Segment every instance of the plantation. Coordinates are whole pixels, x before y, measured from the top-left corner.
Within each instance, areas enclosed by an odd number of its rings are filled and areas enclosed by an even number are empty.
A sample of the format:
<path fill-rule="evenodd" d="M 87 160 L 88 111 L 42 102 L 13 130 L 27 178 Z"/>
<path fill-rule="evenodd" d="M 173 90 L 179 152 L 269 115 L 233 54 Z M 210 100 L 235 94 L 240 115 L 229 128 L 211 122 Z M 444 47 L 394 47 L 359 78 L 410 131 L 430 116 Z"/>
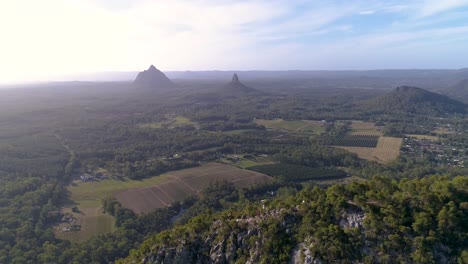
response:
<path fill-rule="evenodd" d="M 357 154 L 359 158 L 367 160 L 374 161 L 381 163 L 387 163 L 393 161 L 398 158 L 403 140 L 402 138 L 388 137 L 383 137 L 383 136 L 379 138 L 377 146 L 375 148 L 363 147 L 341 146 L 337 147 L 346 150 L 353 153 Z"/>
<path fill-rule="evenodd" d="M 371 135 L 346 135 L 334 141 L 333 145 L 339 146 L 360 147 L 374 148 L 376 147 L 378 142 L 379 136 Z"/>
<path fill-rule="evenodd" d="M 237 187 L 246 187 L 267 182 L 272 179 L 266 175 L 247 170 L 240 169 L 229 165 L 211 162 L 197 167 L 170 172 L 158 177 L 164 177 L 168 181 L 150 185 L 122 190 L 114 194 L 115 198 L 121 203 L 123 207 L 130 209 L 136 213 L 148 213 L 157 208 L 163 208 L 170 205 L 175 202 L 180 201 L 192 195 L 197 195 L 202 190 L 211 184 L 211 183 L 225 181 L 233 183 Z"/>
<path fill-rule="evenodd" d="M 248 169 L 255 171 L 291 182 L 298 182 L 312 180 L 328 180 L 342 178 L 347 177 L 347 173 L 341 170 L 333 168 L 313 168 L 300 165 L 286 164 L 278 164 L 272 164 L 262 165 L 251 167 Z"/>

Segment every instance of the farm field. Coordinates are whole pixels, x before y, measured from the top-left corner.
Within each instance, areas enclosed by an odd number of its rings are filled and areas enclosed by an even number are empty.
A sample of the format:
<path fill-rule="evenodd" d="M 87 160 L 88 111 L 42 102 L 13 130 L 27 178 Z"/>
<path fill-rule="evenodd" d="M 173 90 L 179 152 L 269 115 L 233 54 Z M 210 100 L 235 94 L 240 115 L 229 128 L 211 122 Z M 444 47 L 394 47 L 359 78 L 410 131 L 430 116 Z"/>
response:
<path fill-rule="evenodd" d="M 356 153 L 360 158 L 368 160 L 375 161 L 381 163 L 387 163 L 394 160 L 399 156 L 401 144 L 402 144 L 403 140 L 402 138 L 388 137 L 383 137 L 383 136 L 378 139 L 378 142 L 376 148 L 360 147 L 338 146 L 338 148 L 344 149 L 353 153 Z"/>
<path fill-rule="evenodd" d="M 64 210 L 64 211 L 72 214 L 75 219 L 75 224 L 79 224 L 81 227 L 81 231 L 71 232 L 61 232 L 62 228 L 68 226 L 68 223 L 62 223 L 54 227 L 54 231 L 57 238 L 62 239 L 78 242 L 87 240 L 88 238 L 98 234 L 111 233 L 114 229 L 114 219 L 112 216 L 103 213 L 101 207 L 95 208 L 87 208 L 81 209 L 79 213 L 74 213 L 69 209 Z"/>
<path fill-rule="evenodd" d="M 447 128 L 438 128 L 433 131 L 431 132 L 434 132 L 440 135 L 447 135 L 452 134 L 455 132 Z"/>
<path fill-rule="evenodd" d="M 353 135 L 368 135 L 379 136 L 382 134 L 374 124 L 375 123 L 360 121 L 352 121 L 351 126 L 351 130 L 350 134 Z"/>
<path fill-rule="evenodd" d="M 74 222 L 81 225 L 81 230 L 72 232 L 61 232 L 62 228 L 69 224 L 62 223 L 54 227 L 54 232 L 57 237 L 73 241 L 83 241 L 93 236 L 100 234 L 108 233 L 113 231 L 114 220 L 113 217 L 103 212 L 101 206 L 101 199 L 118 191 L 121 190 L 163 183 L 170 180 L 164 176 L 158 176 L 138 181 L 132 180 L 119 180 L 111 179 L 99 181 L 82 182 L 81 180 L 76 180 L 67 188 L 70 193 L 70 198 L 74 204 L 67 204 L 62 211 L 64 213 L 70 213 L 77 220 Z M 72 212 L 71 207 L 77 206 L 79 212 Z"/>
<path fill-rule="evenodd" d="M 333 145 L 338 146 L 355 147 L 359 147 L 374 148 L 377 146 L 378 142 L 379 136 L 365 135 L 346 135 L 336 140 L 335 141 Z"/>
<path fill-rule="evenodd" d="M 408 134 L 407 136 L 419 139 L 423 139 L 435 141 L 439 140 L 439 137 L 435 136 L 424 135 Z"/>
<path fill-rule="evenodd" d="M 320 134 L 326 131 L 321 121 L 303 120 L 287 120 L 279 119 L 271 120 L 259 119 L 254 120 L 257 124 L 265 126 L 267 128 L 272 129 L 285 130 L 297 132 L 306 132 L 316 134 Z"/>
<path fill-rule="evenodd" d="M 269 176 L 256 172 L 240 169 L 229 165 L 218 163 L 208 163 L 199 167 L 170 172 L 163 175 L 168 181 L 160 184 L 120 191 L 115 194 L 116 199 L 125 207 L 130 209 L 137 213 L 142 213 L 167 206 L 176 201 L 179 201 L 191 195 L 195 195 L 212 182 L 219 181 L 227 181 L 232 182 L 238 187 L 245 187 L 270 180 Z"/>
<path fill-rule="evenodd" d="M 196 194 L 213 181 L 224 180 L 232 182 L 240 188 L 267 181 L 271 178 L 263 174 L 238 168 L 230 165 L 212 162 L 198 167 L 176 171 L 141 180 L 120 180 L 112 179 L 99 181 L 83 182 L 76 180 L 68 188 L 71 200 L 76 204 L 68 204 L 62 211 L 73 215 L 76 223 L 81 225 L 81 230 L 73 232 L 61 232 L 62 227 L 69 225 L 64 223 L 58 225 L 53 229 L 56 236 L 60 238 L 75 241 L 83 241 L 95 235 L 112 232 L 114 220 L 112 216 L 105 214 L 101 207 L 101 199 L 110 195 L 115 197 L 122 205 L 139 213 L 146 212 L 169 205 L 175 201 L 179 201 L 190 195 Z M 72 212 L 71 207 L 77 205 L 79 213 Z"/>
<path fill-rule="evenodd" d="M 313 180 L 326 180 L 342 178 L 349 176 L 345 171 L 334 168 L 313 168 L 300 165 L 286 164 L 280 164 L 276 163 L 274 164 L 261 165 L 248 168 L 251 170 L 263 173 L 269 175 L 273 177 L 277 177 L 286 181 L 297 182 L 303 182 Z"/>

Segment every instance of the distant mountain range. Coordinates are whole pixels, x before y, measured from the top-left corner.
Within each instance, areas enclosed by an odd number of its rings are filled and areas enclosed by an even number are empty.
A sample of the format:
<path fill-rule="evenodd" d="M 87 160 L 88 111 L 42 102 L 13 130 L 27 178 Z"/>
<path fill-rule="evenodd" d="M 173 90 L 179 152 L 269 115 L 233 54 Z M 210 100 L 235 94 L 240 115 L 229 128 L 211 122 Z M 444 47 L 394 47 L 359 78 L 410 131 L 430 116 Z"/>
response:
<path fill-rule="evenodd" d="M 224 80 L 230 78 L 233 74 L 237 73 L 242 75 L 244 80 L 267 79 L 353 79 L 362 83 L 368 83 L 374 80 L 379 80 L 388 85 L 395 87 L 401 85 L 411 85 L 418 86 L 413 83 L 425 83 L 428 85 L 417 85 L 420 86 L 428 86 L 432 87 L 453 85 L 458 82 L 464 79 L 468 79 L 468 68 L 463 69 L 453 70 L 450 69 L 446 70 L 431 69 L 424 70 L 370 70 L 356 71 L 348 70 L 338 71 L 316 70 L 299 70 L 277 71 L 263 71 L 259 70 L 251 71 L 186 71 L 163 71 L 169 79 L 195 79 Z M 84 81 L 130 81 L 135 79 L 138 74 L 135 70 L 131 72 L 107 72 L 93 73 L 70 76 L 63 77 L 61 81 L 69 80 Z"/>
<path fill-rule="evenodd" d="M 434 92 L 441 93 L 468 103 L 468 93 L 466 89 L 466 85 L 468 78 L 468 68 L 454 70 L 449 69 L 397 70 L 364 70 L 352 71 L 348 70 L 340 71 L 312 70 L 268 71 L 164 71 L 164 74 L 170 79 L 176 82 L 186 80 L 209 80 L 223 82 L 228 79 L 236 73 L 242 75 L 243 80 L 250 83 L 255 82 L 281 82 L 282 86 L 293 84 L 295 88 L 325 88 L 329 87 L 338 88 L 392 89 L 401 86 L 409 86 L 420 87 Z M 74 81 L 134 81 L 139 72 L 103 72 L 64 77 L 62 80 Z"/>

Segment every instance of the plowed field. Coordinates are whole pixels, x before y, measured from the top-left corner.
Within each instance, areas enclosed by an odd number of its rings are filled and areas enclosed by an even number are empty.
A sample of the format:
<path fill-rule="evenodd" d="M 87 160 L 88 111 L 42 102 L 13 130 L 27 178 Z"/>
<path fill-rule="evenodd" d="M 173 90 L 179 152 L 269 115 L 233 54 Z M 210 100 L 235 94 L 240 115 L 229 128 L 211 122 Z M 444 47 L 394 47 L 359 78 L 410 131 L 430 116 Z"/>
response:
<path fill-rule="evenodd" d="M 125 207 L 130 209 L 137 213 L 142 213 L 167 206 L 176 201 L 180 201 L 191 195 L 195 195 L 210 184 L 210 182 L 223 181 L 233 182 L 238 187 L 246 187 L 251 185 L 268 181 L 270 177 L 263 174 L 247 170 L 240 169 L 229 165 L 218 163 L 209 163 L 201 166 L 167 173 L 165 175 L 169 181 L 155 185 L 125 190 L 119 192 L 115 194 L 116 199 Z"/>

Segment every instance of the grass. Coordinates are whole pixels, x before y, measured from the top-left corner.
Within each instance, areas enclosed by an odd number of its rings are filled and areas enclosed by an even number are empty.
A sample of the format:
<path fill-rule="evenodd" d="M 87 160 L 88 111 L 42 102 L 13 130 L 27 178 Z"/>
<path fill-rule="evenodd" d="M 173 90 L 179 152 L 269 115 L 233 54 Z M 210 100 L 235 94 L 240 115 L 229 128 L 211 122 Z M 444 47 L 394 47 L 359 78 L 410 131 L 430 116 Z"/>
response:
<path fill-rule="evenodd" d="M 157 129 L 162 127 L 162 123 L 160 122 L 156 122 L 152 123 L 148 123 L 140 124 L 138 126 L 139 128 L 148 129 Z"/>
<path fill-rule="evenodd" d="M 61 232 L 62 228 L 69 225 L 68 223 L 62 223 L 54 227 L 54 232 L 58 238 L 74 241 L 83 241 L 93 236 L 100 234 L 108 233 L 114 231 L 114 218 L 104 213 L 101 207 L 101 200 L 107 196 L 114 196 L 129 191 L 141 189 L 156 188 L 152 190 L 157 193 L 159 188 L 159 195 L 169 195 L 167 202 L 177 201 L 184 198 L 188 195 L 196 193 L 208 185 L 211 181 L 224 179 L 230 181 L 235 182 L 236 186 L 242 187 L 246 185 L 250 185 L 254 182 L 263 182 L 270 178 L 265 175 L 244 170 L 228 165 L 216 163 L 210 163 L 198 167 L 182 170 L 169 172 L 165 174 L 141 180 L 118 180 L 112 178 L 100 181 L 84 182 L 76 180 L 67 188 L 70 194 L 70 197 L 74 204 L 69 204 L 61 211 L 73 214 L 76 224 L 81 225 L 81 230 L 73 232 Z M 154 209 L 153 204 L 145 204 L 143 200 L 140 212 Z M 76 213 L 71 210 L 71 206 L 77 206 L 79 211 Z M 136 204 L 131 195 L 129 205 Z M 258 163 L 251 162 L 249 165 L 257 165 Z M 249 166 L 246 162 L 245 166 Z"/>
<path fill-rule="evenodd" d="M 235 156 L 239 158 L 239 160 L 234 161 L 227 159 L 220 160 L 224 163 L 232 165 L 239 168 L 246 169 L 255 166 L 261 165 L 272 164 L 273 162 L 269 159 L 267 157 L 255 156 L 247 158 L 243 157 L 247 155 L 245 154 L 240 154 L 238 155 L 228 155 L 228 157 L 231 156 Z"/>
<path fill-rule="evenodd" d="M 148 212 L 155 209 L 164 207 L 176 201 L 180 201 L 190 195 L 196 195 L 204 188 L 208 186 L 211 182 L 218 181 L 226 181 L 231 182 L 237 187 L 243 187 L 250 186 L 254 184 L 268 181 L 272 178 L 268 176 L 260 173 L 242 169 L 232 166 L 224 164 L 211 162 L 198 167 L 169 172 L 163 176 L 170 177 L 170 181 L 141 188 L 134 188 L 127 190 L 118 192 L 115 197 L 121 204 L 137 213 Z"/>
<path fill-rule="evenodd" d="M 159 184 L 170 181 L 169 175 L 162 175 L 138 181 L 132 180 L 121 180 L 111 179 L 99 181 L 87 182 L 83 182 L 76 180 L 67 188 L 70 194 L 70 198 L 75 203 L 78 208 L 79 212 L 75 213 L 71 211 L 72 204 L 66 206 L 62 211 L 70 213 L 73 215 L 77 223 L 81 225 L 81 230 L 73 232 L 61 232 L 62 228 L 69 225 L 68 223 L 62 223 L 54 228 L 54 232 L 58 238 L 74 241 L 83 241 L 93 236 L 114 231 L 114 218 L 102 211 L 101 204 L 101 199 L 109 195 L 113 196 L 117 192 L 128 189 L 136 188 Z"/>
<path fill-rule="evenodd" d="M 119 191 L 129 189 L 142 187 L 159 184 L 166 182 L 170 180 L 167 175 L 162 175 L 149 178 L 142 180 L 118 180 L 112 179 L 95 182 L 82 182 L 78 180 L 73 182 L 73 185 L 68 187 L 68 189 L 71 193 L 70 198 L 77 203 L 79 208 L 93 208 L 100 205 L 101 199 L 107 196 L 112 195 Z"/>
<path fill-rule="evenodd" d="M 383 134 L 377 129 L 377 127 L 373 124 L 375 123 L 360 121 L 352 121 L 351 126 L 351 135 L 374 135 L 379 136 Z"/>
<path fill-rule="evenodd" d="M 433 131 L 434 132 L 440 135 L 444 135 L 453 134 L 454 132 L 447 128 L 438 128 Z"/>
<path fill-rule="evenodd" d="M 320 121 L 302 120 L 286 120 L 280 119 L 270 120 L 260 119 L 256 119 L 255 122 L 260 125 L 262 125 L 269 129 L 286 130 L 294 132 L 305 132 L 315 134 L 320 134 L 325 132 L 323 125 Z"/>
<path fill-rule="evenodd" d="M 239 135 L 245 132 L 249 131 L 253 131 L 254 130 L 243 129 L 240 129 L 236 130 L 222 131 L 221 133 L 228 135 Z M 217 132 L 216 132 L 214 133 L 219 133 Z"/>
<path fill-rule="evenodd" d="M 175 123 L 178 124 L 183 125 L 194 124 L 194 122 L 191 122 L 190 119 L 187 118 L 182 116 L 176 116 L 175 119 Z"/>
<path fill-rule="evenodd" d="M 171 128 L 174 127 L 188 125 L 192 125 L 197 128 L 199 127 L 198 123 L 190 121 L 191 120 L 187 118 L 182 116 L 176 116 L 174 117 L 170 117 L 165 120 L 161 122 L 156 122 L 139 124 L 138 127 L 144 129 L 157 129 L 165 127 Z"/>
<path fill-rule="evenodd" d="M 386 137 L 381 136 L 379 139 L 376 148 L 356 147 L 338 147 L 344 149 L 353 153 L 357 154 L 359 158 L 365 159 L 367 160 L 376 161 L 380 163 L 387 163 L 396 159 L 399 155 L 402 142 L 402 138 Z"/>
<path fill-rule="evenodd" d="M 57 238 L 73 241 L 77 242 L 84 241 L 96 235 L 108 233 L 113 232 L 115 228 L 114 225 L 115 219 L 111 216 L 103 213 L 101 207 L 95 208 L 87 208 L 81 209 L 79 213 L 74 213 L 68 208 L 62 211 L 66 212 L 71 213 L 75 219 L 75 224 L 81 225 L 81 230 L 73 232 L 61 232 L 62 228 L 68 226 L 68 223 L 62 223 L 54 227 L 54 232 Z"/>
<path fill-rule="evenodd" d="M 262 164 L 251 160 L 243 159 L 239 161 L 240 162 L 235 163 L 235 166 L 245 169 L 251 167 L 259 165 L 261 165 Z"/>
<path fill-rule="evenodd" d="M 419 139 L 422 139 L 435 141 L 439 140 L 439 137 L 438 136 L 422 135 L 412 134 L 408 134 L 407 136 Z"/>

